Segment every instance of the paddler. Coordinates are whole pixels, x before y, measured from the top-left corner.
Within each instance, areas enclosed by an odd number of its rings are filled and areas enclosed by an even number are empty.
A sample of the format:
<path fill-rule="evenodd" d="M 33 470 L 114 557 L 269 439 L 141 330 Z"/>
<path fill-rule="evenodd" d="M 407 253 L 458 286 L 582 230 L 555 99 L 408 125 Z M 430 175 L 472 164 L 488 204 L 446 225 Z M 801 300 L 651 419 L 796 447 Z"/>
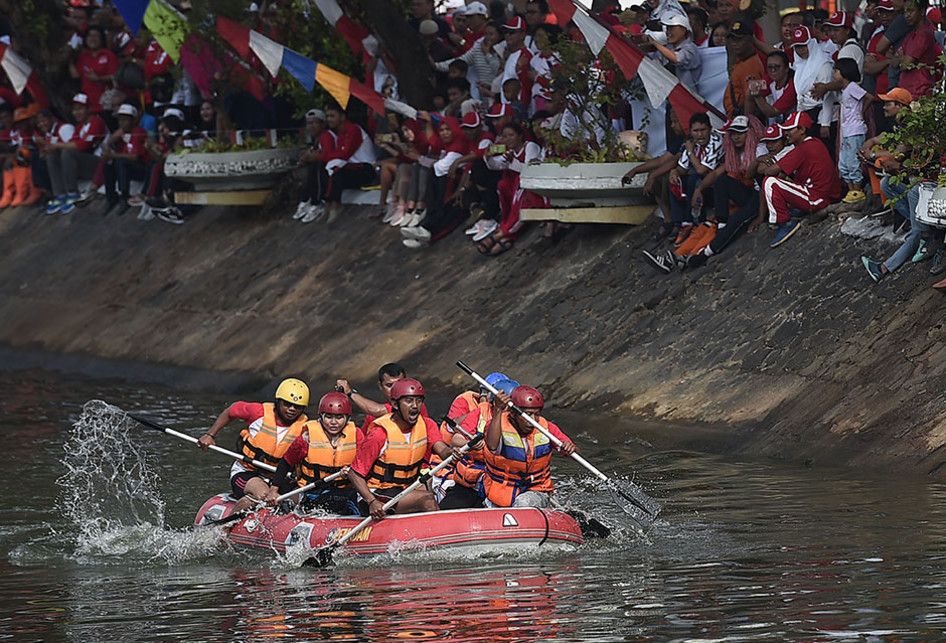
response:
<path fill-rule="evenodd" d="M 451 483 L 442 483 L 446 491 L 439 504 L 442 510 L 466 508 L 483 508 L 483 498 L 478 492 L 485 469 L 482 442 L 459 460 L 451 474 Z M 484 433 L 492 418 L 492 407 L 493 397 L 484 390 L 480 393 L 480 400 L 473 412 L 465 416 L 458 416 L 456 419 L 461 428 L 471 435 Z M 485 380 L 500 391 L 508 395 L 520 384 L 516 381 L 507 378 L 490 380 L 490 375 Z M 451 436 L 451 445 L 457 448 L 461 447 L 469 441 L 460 431 L 454 432 L 447 429 Z"/>
<path fill-rule="evenodd" d="M 423 385 L 415 379 L 405 378 L 397 381 L 391 387 L 390 398 L 393 404 L 392 411 L 374 420 L 365 433 L 365 439 L 358 444 L 355 459 L 349 470 L 349 479 L 368 506 L 368 514 L 379 520 L 384 517 L 383 504 L 418 479 L 424 462 L 434 454 L 445 459 L 454 452 L 443 440 L 438 426 L 434 421 L 420 414 L 426 394 Z M 399 514 L 437 511 L 438 506 L 431 491 L 421 487 L 407 494 L 394 508 L 394 512 Z"/>
<path fill-rule="evenodd" d="M 549 507 L 554 489 L 551 474 L 550 460 L 555 447 L 549 439 L 530 424 L 507 409 L 510 401 L 517 406 L 563 443 L 560 450 L 568 456 L 575 452 L 576 446 L 558 427 L 541 416 L 545 401 L 541 393 L 531 386 L 517 386 L 509 396 L 500 391 L 492 402 L 492 416 L 486 432 L 484 455 L 485 474 L 481 479 L 480 490 L 485 499 L 484 504 L 489 507 Z"/>
<path fill-rule="evenodd" d="M 270 483 L 270 488 L 265 500 L 272 505 L 280 494 L 291 472 L 296 471 L 298 486 L 304 486 L 322 479 L 341 470 L 354 462 L 357 446 L 364 438 L 362 431 L 351 421 L 352 407 L 350 400 L 344 393 L 332 391 L 324 395 L 319 402 L 317 419 L 306 421 L 302 432 L 285 452 Z M 348 481 L 346 476 L 326 488 L 313 491 L 302 501 L 304 506 L 311 508 L 317 507 L 338 515 L 360 515 L 357 493 Z"/>
<path fill-rule="evenodd" d="M 393 406 L 391 391 L 395 382 L 408 377 L 405 368 L 397 363 L 387 363 L 380 367 L 378 374 L 378 387 L 385 402 L 379 403 L 361 394 L 358 390 L 351 386 L 347 379 L 341 378 L 336 381 L 336 387 L 350 397 L 355 407 L 366 415 L 365 420 L 361 428 L 364 433 L 376 418 L 392 412 Z M 424 417 L 428 417 L 426 406 L 422 406 L 421 413 Z"/>
<path fill-rule="evenodd" d="M 274 402 L 263 403 L 239 401 L 232 404 L 219 415 L 207 432 L 198 439 L 197 446 L 205 451 L 214 444 L 217 434 L 233 420 L 241 420 L 247 424 L 241 433 L 239 451 L 250 458 L 276 466 L 288 448 L 302 432 L 304 425 L 308 419 L 304 413 L 309 401 L 309 389 L 305 383 L 295 378 L 287 378 L 280 383 L 276 390 Z M 254 501 L 265 498 L 269 490 L 268 474 L 240 461 L 235 461 L 231 468 L 230 479 L 233 497 L 240 500 L 234 511 L 242 510 L 252 505 Z M 286 485 L 282 492 L 290 490 L 292 485 Z"/>

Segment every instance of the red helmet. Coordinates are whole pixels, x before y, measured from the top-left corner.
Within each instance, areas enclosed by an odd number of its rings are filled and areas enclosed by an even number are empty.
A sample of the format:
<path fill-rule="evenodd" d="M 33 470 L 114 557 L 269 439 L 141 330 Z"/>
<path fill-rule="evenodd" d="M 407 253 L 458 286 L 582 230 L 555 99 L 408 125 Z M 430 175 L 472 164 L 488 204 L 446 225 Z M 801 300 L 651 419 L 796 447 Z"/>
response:
<path fill-rule="evenodd" d="M 518 386 L 512 391 L 511 398 L 513 403 L 520 408 L 534 408 L 543 409 L 545 401 L 544 398 L 538 390 L 530 386 Z"/>
<path fill-rule="evenodd" d="M 334 391 L 326 394 L 320 399 L 318 410 L 319 414 L 331 414 L 352 415 L 352 408 L 350 400 L 344 393 Z"/>
<path fill-rule="evenodd" d="M 412 396 L 425 397 L 425 390 L 423 386 L 418 380 L 411 378 L 403 378 L 395 382 L 391 389 L 391 399 L 396 401 L 403 397 Z"/>

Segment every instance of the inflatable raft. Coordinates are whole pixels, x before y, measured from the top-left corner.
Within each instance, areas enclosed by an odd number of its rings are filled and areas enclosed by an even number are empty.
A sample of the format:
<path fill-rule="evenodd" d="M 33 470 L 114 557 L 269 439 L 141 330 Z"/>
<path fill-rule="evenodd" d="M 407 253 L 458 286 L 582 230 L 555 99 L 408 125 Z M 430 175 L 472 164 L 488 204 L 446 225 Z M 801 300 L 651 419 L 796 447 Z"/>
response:
<path fill-rule="evenodd" d="M 345 546 L 345 551 L 352 555 L 374 555 L 402 549 L 447 550 L 468 553 L 519 551 L 532 548 L 553 549 L 573 549 L 583 543 L 582 531 L 574 518 L 562 511 L 530 508 L 510 508 L 506 509 L 459 509 L 419 514 L 395 515 L 369 525 Z M 279 515 L 268 509 L 262 509 L 227 526 L 229 540 L 235 545 L 262 548 L 284 552 L 287 547 L 301 542 L 313 549 L 317 549 L 338 538 L 361 521 L 359 517 L 306 516 L 293 512 Z M 196 516 L 195 526 L 227 517 L 236 503 L 228 494 L 219 494 L 206 501 Z"/>

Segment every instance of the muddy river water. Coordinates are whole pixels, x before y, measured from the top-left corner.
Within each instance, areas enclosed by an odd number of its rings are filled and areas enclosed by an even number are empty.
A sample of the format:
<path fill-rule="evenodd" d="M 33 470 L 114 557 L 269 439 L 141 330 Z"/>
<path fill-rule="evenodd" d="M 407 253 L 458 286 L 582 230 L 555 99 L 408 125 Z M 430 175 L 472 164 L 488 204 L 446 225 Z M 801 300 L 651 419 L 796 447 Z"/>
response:
<path fill-rule="evenodd" d="M 561 423 L 592 461 L 608 472 L 631 473 L 665 508 L 646 538 L 623 530 L 611 539 L 591 541 L 575 552 L 547 556 L 530 552 L 486 558 L 432 557 L 419 553 L 340 563 L 327 569 L 299 568 L 271 553 L 233 550 L 223 543 L 219 530 L 190 528 L 195 511 L 207 497 L 225 488 L 229 461 L 153 431 L 131 427 L 117 434 L 100 425 L 90 439 L 110 440 L 105 458 L 74 444 L 69 454 L 64 449 L 87 400 L 102 399 L 128 410 L 139 410 L 196 436 L 229 400 L 226 396 L 183 393 L 121 381 L 93 380 L 38 371 L 0 372 L 0 426 L 6 463 L 0 489 L 0 640 L 141 641 L 295 640 L 604 641 L 639 640 L 829 640 L 942 639 L 946 623 L 946 486 L 870 476 L 862 471 L 793 468 L 688 452 L 659 450 L 603 418 L 562 418 Z M 583 471 L 560 461 L 554 472 L 568 501 L 609 520 L 609 496 L 593 494 Z"/>

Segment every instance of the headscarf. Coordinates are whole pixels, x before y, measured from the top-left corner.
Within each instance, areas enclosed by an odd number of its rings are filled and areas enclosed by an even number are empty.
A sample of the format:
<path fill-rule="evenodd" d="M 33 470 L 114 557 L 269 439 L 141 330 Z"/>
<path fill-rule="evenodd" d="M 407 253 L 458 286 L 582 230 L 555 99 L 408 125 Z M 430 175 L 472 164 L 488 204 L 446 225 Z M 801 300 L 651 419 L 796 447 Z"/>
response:
<path fill-rule="evenodd" d="M 724 169 L 729 176 L 740 179 L 748 178 L 748 169 L 756 159 L 756 149 L 760 139 L 766 128 L 755 115 L 748 115 L 749 127 L 746 133 L 745 145 L 740 154 L 732 141 L 731 133 L 727 131 L 723 139 L 724 162 Z"/>
<path fill-rule="evenodd" d="M 439 136 L 436 132 L 431 140 L 431 151 L 436 156 L 441 156 L 453 152 L 464 155 L 470 152 L 470 142 L 463 133 L 460 122 L 456 117 L 444 117 L 443 121 L 453 134 L 453 140 L 449 143 L 442 142 Z"/>
<path fill-rule="evenodd" d="M 809 94 L 814 84 L 819 81 L 819 75 L 823 70 L 824 66 L 831 63 L 831 59 L 816 39 L 810 38 L 807 43 L 809 57 L 805 59 L 797 55 L 794 56 L 794 73 L 793 80 L 797 97 Z"/>

